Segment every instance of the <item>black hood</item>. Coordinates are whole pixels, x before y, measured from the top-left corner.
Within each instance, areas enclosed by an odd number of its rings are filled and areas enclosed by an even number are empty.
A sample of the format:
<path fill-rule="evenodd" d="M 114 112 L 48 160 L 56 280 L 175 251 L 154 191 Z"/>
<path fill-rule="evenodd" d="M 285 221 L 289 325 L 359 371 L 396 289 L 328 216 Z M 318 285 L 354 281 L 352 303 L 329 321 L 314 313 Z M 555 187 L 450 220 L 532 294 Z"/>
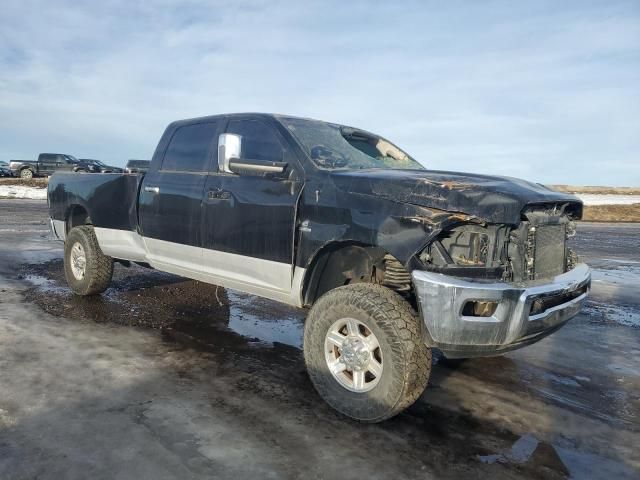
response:
<path fill-rule="evenodd" d="M 396 201 L 449 211 L 454 211 L 472 215 L 491 223 L 519 224 L 523 210 L 527 205 L 544 204 L 568 204 L 572 212 L 580 218 L 582 210 L 582 202 L 575 196 L 551 190 L 541 185 L 514 178 L 441 171 L 419 170 L 372 170 L 336 171 L 331 174 L 337 188 L 347 192 L 387 198 Z"/>

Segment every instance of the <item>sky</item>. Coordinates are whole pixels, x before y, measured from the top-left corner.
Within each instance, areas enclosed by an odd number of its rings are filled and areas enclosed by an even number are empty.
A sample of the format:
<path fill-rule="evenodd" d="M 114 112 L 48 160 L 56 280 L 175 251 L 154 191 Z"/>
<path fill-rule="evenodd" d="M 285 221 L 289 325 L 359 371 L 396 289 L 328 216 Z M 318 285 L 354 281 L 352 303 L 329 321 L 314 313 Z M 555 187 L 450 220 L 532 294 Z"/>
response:
<path fill-rule="evenodd" d="M 373 131 L 396 143 L 428 168 L 513 176 L 548 184 L 640 186 L 640 1 L 439 1 L 348 2 L 338 1 L 163 1 L 103 0 L 99 2 L 3 0 L 0 9 L 0 160 L 36 157 L 39 152 L 61 152 L 123 166 L 128 158 L 149 159 L 166 125 L 174 120 L 221 113 L 253 111 L 283 113 L 343 123 Z"/>

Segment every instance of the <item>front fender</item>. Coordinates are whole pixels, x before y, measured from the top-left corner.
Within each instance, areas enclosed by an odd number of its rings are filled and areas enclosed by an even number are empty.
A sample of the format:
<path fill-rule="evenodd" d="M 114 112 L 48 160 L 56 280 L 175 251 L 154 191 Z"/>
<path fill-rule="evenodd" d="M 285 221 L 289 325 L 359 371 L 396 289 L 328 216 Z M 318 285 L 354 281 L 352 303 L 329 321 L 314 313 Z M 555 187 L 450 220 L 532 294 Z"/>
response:
<path fill-rule="evenodd" d="M 321 249 L 332 242 L 352 243 L 367 246 L 379 247 L 394 256 L 410 271 L 415 267 L 415 256 L 443 229 L 458 223 L 471 221 L 474 217 L 456 212 L 450 212 L 404 203 L 400 203 L 383 198 L 366 195 L 345 193 L 338 191 L 334 195 L 322 197 L 312 188 L 305 188 L 298 215 L 297 247 L 295 262 L 297 266 L 307 268 Z"/>

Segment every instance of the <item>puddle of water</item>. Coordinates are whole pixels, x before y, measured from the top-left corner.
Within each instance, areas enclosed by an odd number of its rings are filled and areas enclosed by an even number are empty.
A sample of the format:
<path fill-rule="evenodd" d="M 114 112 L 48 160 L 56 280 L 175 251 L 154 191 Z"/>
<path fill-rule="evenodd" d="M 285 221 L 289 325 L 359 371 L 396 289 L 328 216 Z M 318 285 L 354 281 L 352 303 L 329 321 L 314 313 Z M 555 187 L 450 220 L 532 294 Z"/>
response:
<path fill-rule="evenodd" d="M 230 308 L 229 328 L 244 337 L 257 339 L 261 342 L 272 343 L 278 342 L 302 349 L 304 320 L 300 315 L 285 313 L 278 317 L 271 315 L 260 315 L 253 312 L 252 300 L 258 300 L 249 296 L 242 296 L 230 290 L 227 290 Z"/>
<path fill-rule="evenodd" d="M 51 279 L 38 275 L 33 274 L 29 274 L 22 277 L 22 279 L 44 291 L 49 292 L 53 292 L 58 293 L 66 291 L 63 287 L 57 286 L 55 281 Z"/>
<path fill-rule="evenodd" d="M 631 367 L 619 364 L 609 364 L 606 368 L 616 373 L 626 375 L 640 377 L 640 373 L 638 370 Z"/>
<path fill-rule="evenodd" d="M 510 452 L 507 453 L 507 458 L 516 463 L 524 463 L 529 459 L 537 447 L 539 442 L 536 438 L 531 435 L 524 435 L 515 442 L 512 446 Z"/>
<path fill-rule="evenodd" d="M 592 281 L 597 282 L 605 282 L 609 283 L 627 285 L 630 283 L 636 284 L 640 283 L 640 267 L 628 265 L 609 269 L 596 268 L 592 270 Z"/>
<path fill-rule="evenodd" d="M 575 380 L 573 378 L 561 376 L 548 372 L 544 372 L 543 377 L 553 382 L 568 386 L 575 387 L 580 387 L 580 384 Z"/>
<path fill-rule="evenodd" d="M 558 445 L 540 441 L 531 434 L 525 434 L 516 441 L 507 452 L 478 456 L 478 460 L 485 464 L 502 463 L 544 465 L 555 470 L 571 479 L 594 478 L 637 478 L 637 472 L 622 462 L 597 455 Z"/>
<path fill-rule="evenodd" d="M 632 306 L 622 305 L 603 304 L 599 302 L 588 301 L 582 310 L 593 318 L 603 318 L 608 321 L 614 322 L 621 325 L 631 327 L 640 327 L 640 311 L 636 308 Z"/>
<path fill-rule="evenodd" d="M 572 399 L 566 396 L 561 393 L 544 388 L 537 388 L 536 391 L 544 397 L 558 404 L 566 406 L 585 414 L 613 424 L 627 424 L 630 422 L 625 419 L 611 416 L 601 411 L 575 399 Z"/>
<path fill-rule="evenodd" d="M 637 478 L 638 472 L 621 462 L 597 455 L 568 448 L 561 447 L 556 445 L 555 449 L 560 459 L 569 472 L 571 479 L 606 478 L 616 479 Z"/>
<path fill-rule="evenodd" d="M 611 262 L 623 264 L 640 264 L 640 261 L 633 260 L 627 259 L 607 258 L 601 258 L 602 261 L 606 261 Z"/>

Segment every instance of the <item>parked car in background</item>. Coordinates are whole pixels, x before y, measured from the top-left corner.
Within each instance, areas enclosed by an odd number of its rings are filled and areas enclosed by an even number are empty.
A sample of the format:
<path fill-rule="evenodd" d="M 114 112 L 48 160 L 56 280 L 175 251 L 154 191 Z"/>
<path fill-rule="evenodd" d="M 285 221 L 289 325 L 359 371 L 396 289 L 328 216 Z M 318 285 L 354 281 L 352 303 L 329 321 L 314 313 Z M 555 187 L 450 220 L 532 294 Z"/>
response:
<path fill-rule="evenodd" d="M 91 159 L 78 159 L 81 165 L 83 170 L 78 171 L 85 171 L 93 173 L 123 173 L 123 169 L 118 167 L 110 166 L 99 160 Z"/>
<path fill-rule="evenodd" d="M 140 160 L 130 159 L 127 163 L 125 167 L 125 173 L 145 173 L 148 169 L 150 164 L 150 160 Z"/>
<path fill-rule="evenodd" d="M 12 177 L 13 175 L 11 171 L 7 162 L 1 161 L 0 162 L 0 177 Z"/>
<path fill-rule="evenodd" d="M 55 174 L 48 183 L 48 197 L 53 235 L 65 241 L 64 265 L 67 282 L 77 295 L 95 295 L 109 288 L 114 261 L 144 263 L 156 269 L 250 293 L 299 307 L 311 307 L 305 323 L 303 351 L 309 375 L 320 395 L 339 412 L 361 421 L 376 422 L 391 417 L 411 405 L 426 388 L 432 364 L 431 348 L 438 348 L 448 359 L 496 355 L 529 345 L 558 330 L 579 312 L 590 290 L 590 268 L 579 261 L 567 242 L 582 215 L 583 203 L 574 196 L 519 179 L 427 169 L 390 141 L 364 130 L 310 119 L 264 114 L 236 114 L 179 121 L 167 126 L 145 175 L 85 175 Z"/>
<path fill-rule="evenodd" d="M 41 153 L 37 160 L 10 160 L 9 166 L 13 175 L 25 179 L 29 179 L 38 176 L 48 176 L 57 171 L 67 171 L 76 172 L 87 168 L 87 164 L 81 164 L 79 160 L 72 155 L 53 153 Z"/>

